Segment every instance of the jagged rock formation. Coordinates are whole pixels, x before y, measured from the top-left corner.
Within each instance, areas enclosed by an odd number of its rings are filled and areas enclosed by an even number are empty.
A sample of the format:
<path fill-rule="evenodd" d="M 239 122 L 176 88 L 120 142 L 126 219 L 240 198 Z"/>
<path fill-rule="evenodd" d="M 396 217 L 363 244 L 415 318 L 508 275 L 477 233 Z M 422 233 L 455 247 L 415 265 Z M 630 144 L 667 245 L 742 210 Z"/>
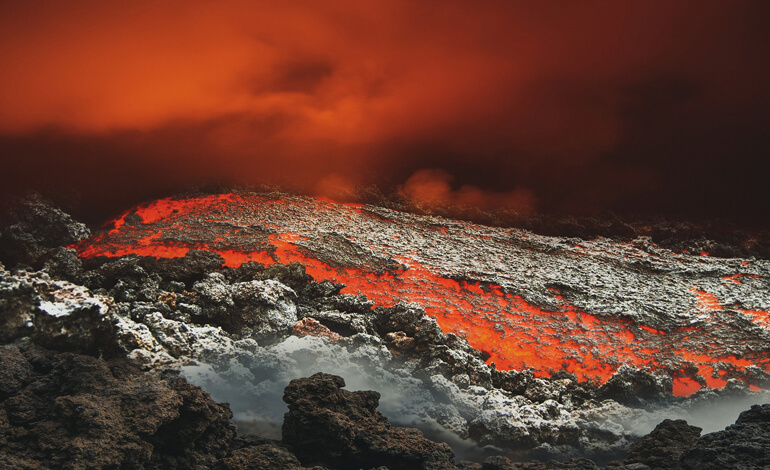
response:
<path fill-rule="evenodd" d="M 686 421 L 666 419 L 656 426 L 654 430 L 631 446 L 625 463 L 630 464 L 639 463 L 647 465 L 652 470 L 678 470 L 682 468 L 680 462 L 682 454 L 693 446 L 700 436 L 702 429 L 698 427 L 688 425 Z"/>
<path fill-rule="evenodd" d="M 61 280 L 53 280 L 46 272 L 33 272 L 21 271 L 12 276 L 0 264 L 0 291 L 3 295 L 0 299 L 0 340 L 4 344 L 21 338 L 28 337 L 41 346 L 63 350 L 96 351 L 113 347 L 110 338 L 112 328 L 106 317 L 112 301 L 105 296 L 94 296 L 87 288 Z"/>
<path fill-rule="evenodd" d="M 74 220 L 71 216 L 56 208 L 36 194 L 16 201 L 3 216 L 3 226 L 0 232 L 0 259 L 12 264 L 21 263 L 38 267 L 48 257 L 60 247 L 66 246 L 84 239 L 90 235 L 90 231 L 85 225 Z"/>
<path fill-rule="evenodd" d="M 713 470 L 729 468 L 742 470 L 757 469 L 762 469 L 770 467 L 770 404 L 752 406 L 750 410 L 741 413 L 734 425 L 728 427 L 724 430 L 705 435 L 698 439 L 690 449 L 685 452 L 681 459 L 683 468 L 690 470 Z"/>
<path fill-rule="evenodd" d="M 181 380 L 161 380 L 143 373 L 133 365 L 123 360 L 107 361 L 80 354 L 54 352 L 33 347 L 24 350 L 4 345 L 0 350 L 0 373 L 3 377 L 0 393 L 0 465 L 4 468 L 65 468 L 74 469 L 97 468 L 154 468 L 175 469 L 198 468 L 216 463 L 218 459 L 226 456 L 236 429 L 230 420 L 232 414 L 227 406 L 214 403 L 204 391 Z"/>
<path fill-rule="evenodd" d="M 373 206 L 335 204 L 302 197 L 267 197 L 250 194 L 223 194 L 193 198 L 160 200 L 132 210 L 114 221 L 114 226 L 77 245 L 81 258 L 114 257 L 132 253 L 163 258 L 179 257 L 198 249 L 220 254 L 226 266 L 236 267 L 249 260 L 266 264 L 300 262 L 317 281 L 328 280 L 345 284 L 341 293 L 365 295 L 378 306 L 394 306 L 400 301 L 416 303 L 446 331 L 458 334 L 489 356 L 487 361 L 504 370 L 533 369 L 539 377 L 566 370 L 580 380 L 605 382 L 624 365 L 670 377 L 674 393 L 687 396 L 703 386 L 722 388 L 733 378 L 761 387 L 770 377 L 770 265 L 766 260 L 713 258 L 704 253 L 681 253 L 662 248 L 643 236 L 625 244 L 606 238 L 586 239 L 542 236 L 521 230 L 486 227 L 460 221 L 402 213 Z M 658 379 L 645 386 L 654 397 L 663 383 Z M 622 394 L 616 386 L 609 394 Z"/>
<path fill-rule="evenodd" d="M 531 373 L 497 371 L 483 362 L 483 355 L 457 336 L 444 334 L 433 319 L 417 308 L 400 307 L 371 309 L 371 304 L 355 296 L 339 296 L 333 284 L 309 282 L 301 268 L 275 266 L 267 270 L 252 266 L 200 274 L 190 287 L 164 279 L 136 257 L 109 262 L 80 274 L 98 293 L 50 278 L 46 273 L 21 271 L 14 274 L 0 269 L 0 293 L 6 306 L 2 319 L 22 319 L 23 327 L 5 340 L 10 341 L 28 339 L 46 347 L 128 357 L 152 370 L 177 370 L 218 397 L 232 402 L 239 420 L 277 427 L 282 419 L 280 396 L 289 380 L 323 370 L 343 374 L 360 388 L 377 388 L 386 393 L 384 408 L 399 423 L 416 424 L 451 437 L 467 448 L 474 445 L 461 439 L 472 438 L 480 444 L 529 449 L 538 448 L 550 454 L 582 452 L 619 455 L 632 437 L 633 428 L 624 428 L 619 422 L 636 419 L 655 420 L 654 414 L 608 401 L 601 404 L 588 400 L 597 391 L 572 379 L 536 379 Z M 204 311 L 219 312 L 222 325 L 246 310 L 249 320 L 230 332 L 215 324 L 217 317 Z M 274 279 L 258 278 L 276 275 L 295 285 L 299 293 Z M 602 416 L 603 423 L 588 424 L 597 414 Z M 314 330 L 301 329 L 308 324 L 322 325 Z M 177 261 L 186 265 L 191 261 L 182 258 Z M 248 272 L 252 281 L 241 280 Z"/>
<path fill-rule="evenodd" d="M 85 448 L 96 448 L 96 424 L 123 425 L 128 434 L 106 444 L 114 450 L 112 458 L 140 462 L 135 468 L 198 468 L 211 462 L 211 468 L 256 468 L 301 468 L 300 459 L 273 440 L 233 436 L 222 423 L 229 412 L 198 389 L 174 378 L 178 373 L 213 395 L 214 400 L 230 401 L 238 425 L 277 439 L 285 408 L 280 399 L 290 381 L 322 371 L 342 376 L 352 389 L 381 391 L 380 408 L 395 424 L 420 427 L 429 437 L 443 439 L 464 457 L 482 459 L 485 451 L 504 454 L 481 463 L 457 463 L 457 468 L 596 468 L 595 463 L 579 458 L 560 463 L 520 463 L 520 459 L 589 456 L 604 461 L 624 458 L 629 445 L 664 417 L 686 416 L 695 407 L 727 397 L 764 398 L 728 374 L 740 372 L 734 368 L 721 376 L 727 385 L 723 391 L 704 389 L 687 399 L 672 397 L 672 378 L 667 374 L 620 366 L 603 385 L 582 382 L 573 374 L 555 371 L 552 377 L 536 377 L 532 370 L 499 370 L 488 363 L 489 354 L 472 347 L 463 337 L 443 331 L 436 319 L 416 304 L 398 304 L 384 309 L 365 297 L 343 293 L 345 287 L 332 281 L 314 281 L 300 264 L 266 266 L 252 261 L 228 267 L 232 253 L 188 249 L 183 256 L 169 259 L 130 255 L 113 258 L 78 258 L 72 249 L 48 246 L 35 262 L 40 271 L 21 265 L 0 266 L 0 339 L 8 351 L 0 382 L 0 398 L 10 406 L 32 386 L 47 390 L 40 401 L 22 400 L 23 405 L 52 421 L 39 424 L 61 431 L 63 417 L 108 416 L 67 431 L 84 439 Z M 21 447 L 19 426 L 5 410 L 0 426 L 10 437 L 5 455 L 9 468 L 33 468 L 66 448 L 26 455 Z M 62 409 L 50 384 L 68 380 L 60 370 L 78 371 L 84 368 L 91 374 L 69 374 L 93 385 L 87 392 L 69 383 L 75 405 Z M 166 407 L 125 410 L 114 403 L 143 403 L 141 390 L 169 390 L 183 397 Z M 403 454 L 430 461 L 421 451 L 435 449 L 416 432 L 406 431 L 393 438 L 401 439 Z M 181 433 L 178 442 L 156 435 L 174 423 L 178 416 L 195 415 L 192 435 Z M 371 425 L 388 435 L 370 399 L 359 421 L 349 423 L 352 428 Z M 377 445 L 348 441 L 348 456 L 364 455 Z M 742 371 L 759 384 L 764 376 L 762 370 L 747 364 Z M 129 424 L 143 412 L 158 429 Z M 216 440 L 201 442 L 206 425 L 218 430 Z M 49 366 L 39 368 L 29 354 L 46 356 Z M 124 222 L 140 226 L 144 219 L 128 214 Z M 629 462 L 627 468 L 644 469 L 645 461 Z M 327 398 L 320 396 L 309 401 L 318 408 Z M 70 226 L 50 225 L 50 230 L 72 231 Z M 496 294 L 494 288 L 479 283 L 481 291 Z M 755 324 L 743 324 L 752 335 L 758 332 Z M 394 268 L 389 262 L 380 260 L 384 271 Z M 38 345 L 57 351 L 39 354 Z M 337 387 L 331 395 L 350 397 Z M 47 436 L 29 434 L 32 443 Z M 353 261 L 362 255 L 350 246 Z M 102 388 L 108 399 L 99 401 Z M 137 366 L 125 365 L 125 357 Z"/>
<path fill-rule="evenodd" d="M 323 464 L 342 469 L 372 468 L 382 466 L 407 470 L 434 469 L 454 469 L 452 452 L 447 444 L 439 444 L 427 439 L 416 429 L 391 427 L 387 419 L 376 409 L 379 403 L 380 394 L 374 391 L 350 392 L 341 388 L 346 385 L 341 377 L 320 373 L 307 378 L 292 380 L 286 388 L 283 399 L 289 406 L 289 411 L 285 416 L 282 430 L 283 440 L 290 447 L 303 463 Z"/>

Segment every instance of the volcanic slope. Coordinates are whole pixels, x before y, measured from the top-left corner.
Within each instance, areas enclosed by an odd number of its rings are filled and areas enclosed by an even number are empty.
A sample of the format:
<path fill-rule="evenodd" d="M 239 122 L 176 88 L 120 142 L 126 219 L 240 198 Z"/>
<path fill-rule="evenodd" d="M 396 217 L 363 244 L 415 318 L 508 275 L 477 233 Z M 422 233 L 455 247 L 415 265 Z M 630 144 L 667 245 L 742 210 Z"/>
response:
<path fill-rule="evenodd" d="M 444 218 L 414 215 L 368 205 L 340 204 L 312 198 L 231 193 L 196 197 L 163 199 L 129 210 L 102 231 L 74 246 L 82 258 L 115 257 L 131 254 L 161 258 L 181 257 L 191 250 L 210 250 L 222 256 L 226 266 L 236 267 L 250 260 L 265 264 L 300 262 L 317 281 L 329 280 L 346 285 L 341 293 L 364 295 L 376 305 L 391 306 L 400 302 L 417 303 L 446 331 L 463 336 L 474 347 L 487 353 L 498 369 L 533 369 L 538 377 L 564 370 L 583 380 L 605 383 L 623 364 L 650 371 L 663 371 L 673 378 L 675 395 L 689 395 L 704 386 L 722 389 L 730 378 L 745 381 L 752 389 L 767 388 L 770 357 L 770 264 L 767 260 L 718 258 L 675 252 L 658 247 L 645 237 L 624 244 L 605 238 L 590 240 L 541 236 L 519 229 L 495 228 Z"/>

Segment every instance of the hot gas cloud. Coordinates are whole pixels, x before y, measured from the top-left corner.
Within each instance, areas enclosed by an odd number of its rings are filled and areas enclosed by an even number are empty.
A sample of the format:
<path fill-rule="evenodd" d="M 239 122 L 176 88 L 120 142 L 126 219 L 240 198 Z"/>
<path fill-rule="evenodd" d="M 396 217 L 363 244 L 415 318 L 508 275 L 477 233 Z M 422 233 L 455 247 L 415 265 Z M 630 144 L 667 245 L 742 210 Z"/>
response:
<path fill-rule="evenodd" d="M 269 2 L 55 2 L 42 0 L 4 5 L 0 30 L 0 146 L 3 162 L 3 198 L 30 188 L 72 191 L 93 214 L 113 215 L 129 203 L 198 186 L 268 184 L 312 194 L 345 199 L 357 187 L 376 186 L 422 203 L 469 204 L 485 210 L 501 206 L 526 213 L 555 211 L 584 214 L 602 211 L 753 219 L 770 209 L 765 166 L 770 144 L 766 136 L 770 110 L 770 7 L 763 1 L 541 2 L 409 2 L 405 1 Z"/>

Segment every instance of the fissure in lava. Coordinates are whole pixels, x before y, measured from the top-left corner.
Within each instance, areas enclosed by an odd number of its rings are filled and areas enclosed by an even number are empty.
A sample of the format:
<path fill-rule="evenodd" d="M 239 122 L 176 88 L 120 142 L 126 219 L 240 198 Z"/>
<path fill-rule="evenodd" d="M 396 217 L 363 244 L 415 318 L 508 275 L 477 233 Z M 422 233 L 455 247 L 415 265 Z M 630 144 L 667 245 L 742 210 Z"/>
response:
<path fill-rule="evenodd" d="M 755 294 L 768 291 L 766 269 L 746 261 L 724 262 L 715 269 L 720 260 L 670 252 L 656 247 L 646 250 L 606 240 L 571 242 L 517 230 L 492 228 L 457 221 L 399 213 L 378 208 L 296 197 L 275 199 L 249 194 L 224 194 L 184 199 L 163 199 L 127 212 L 108 228 L 75 246 L 81 258 L 114 257 L 132 254 L 161 258 L 182 257 L 191 250 L 208 250 L 218 253 L 230 268 L 252 261 L 264 264 L 300 262 L 317 281 L 328 280 L 344 284 L 343 294 L 364 294 L 378 306 L 391 306 L 401 301 L 416 303 L 437 320 L 442 330 L 464 336 L 472 346 L 486 352 L 499 369 L 532 369 L 540 377 L 564 370 L 583 380 L 606 382 L 623 363 L 641 369 L 666 371 L 674 380 L 674 394 L 689 395 L 703 386 L 721 388 L 733 377 L 758 387 L 755 370 L 770 372 L 770 317 L 767 298 Z M 734 299 L 725 307 L 719 298 Z"/>

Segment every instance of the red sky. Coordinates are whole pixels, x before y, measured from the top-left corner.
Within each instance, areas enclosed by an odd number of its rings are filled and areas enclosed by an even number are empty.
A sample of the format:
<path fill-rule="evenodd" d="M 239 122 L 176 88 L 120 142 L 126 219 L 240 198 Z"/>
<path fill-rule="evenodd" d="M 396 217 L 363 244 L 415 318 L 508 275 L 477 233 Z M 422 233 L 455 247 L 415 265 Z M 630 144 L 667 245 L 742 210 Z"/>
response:
<path fill-rule="evenodd" d="M 3 198 L 29 187 L 77 192 L 86 209 L 104 216 L 121 211 L 123 205 L 202 184 L 271 184 L 334 197 L 357 185 L 375 185 L 427 203 L 437 200 L 490 208 L 505 206 L 524 211 L 661 213 L 674 217 L 724 217 L 765 224 L 770 207 L 767 163 L 770 153 L 770 5 L 767 1 L 513 1 L 155 2 L 47 1 L 5 2 L 0 17 L 0 153 L 5 170 L 0 178 Z"/>

